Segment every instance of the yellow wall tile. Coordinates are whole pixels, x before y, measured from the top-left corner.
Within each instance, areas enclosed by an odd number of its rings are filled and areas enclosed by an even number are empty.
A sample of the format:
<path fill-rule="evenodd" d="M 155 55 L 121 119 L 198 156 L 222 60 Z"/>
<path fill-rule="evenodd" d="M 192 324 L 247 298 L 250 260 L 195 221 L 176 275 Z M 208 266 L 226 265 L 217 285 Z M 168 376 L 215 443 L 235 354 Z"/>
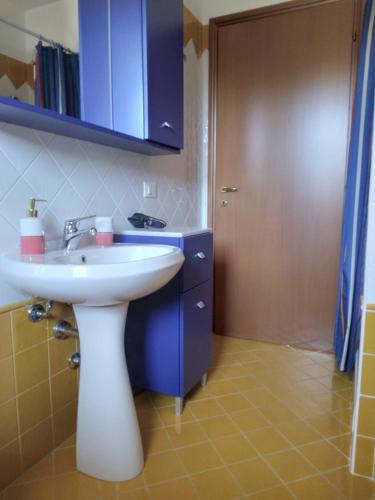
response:
<path fill-rule="evenodd" d="M 356 444 L 356 450 L 354 468 L 354 472 L 363 476 L 372 477 L 373 466 L 374 456 L 374 446 L 375 442 L 373 439 L 369 439 L 361 437 L 357 437 Z"/>
<path fill-rule="evenodd" d="M 78 402 L 74 401 L 54 414 L 53 413 L 54 434 L 54 446 L 58 446 L 60 444 L 69 437 L 76 431 L 77 409 L 77 403 Z"/>
<path fill-rule="evenodd" d="M 0 314 L 1 314 L 13 311 L 19 309 L 28 305 L 32 304 L 35 301 L 28 299 L 30 300 L 21 301 L 18 303 L 4 306 L 0 307 Z"/>
<path fill-rule="evenodd" d="M 51 387 L 52 399 L 53 411 L 54 413 L 64 407 L 69 403 L 77 398 L 77 371 L 68 368 L 51 378 Z"/>
<path fill-rule="evenodd" d="M 46 322 L 42 321 L 37 323 L 31 323 L 27 317 L 27 308 L 21 309 L 12 312 L 12 323 L 14 342 L 15 353 L 28 348 L 29 348 L 46 340 L 47 331 Z"/>
<path fill-rule="evenodd" d="M 48 366 L 48 356 L 47 343 L 44 343 L 17 354 L 15 358 L 16 368 L 17 391 L 22 392 L 43 381 L 48 378 L 49 371 Z"/>
<path fill-rule="evenodd" d="M 375 437 L 375 399 L 362 396 L 361 395 L 360 400 L 358 424 L 358 434 L 371 437 Z"/>
<path fill-rule="evenodd" d="M 375 312 L 373 313 L 368 312 L 366 315 L 365 329 L 364 344 L 364 352 L 366 353 L 370 353 L 375 354 Z"/>
<path fill-rule="evenodd" d="M 49 382 L 46 381 L 23 393 L 18 398 L 20 426 L 20 433 L 24 433 L 29 429 L 35 426 L 48 418 L 51 414 L 50 393 Z"/>
<path fill-rule="evenodd" d="M 15 396 L 14 366 L 13 360 L 12 356 L 1 360 L 0 361 L 0 404 L 1 404 Z"/>
<path fill-rule="evenodd" d="M 0 359 L 10 356 L 12 353 L 12 347 L 11 328 L 10 313 L 0 314 Z"/>
<path fill-rule="evenodd" d="M 49 347 L 50 361 L 50 371 L 52 375 L 57 373 L 68 367 L 68 360 L 73 353 L 77 351 L 77 344 L 75 338 L 69 338 L 63 341 L 52 338 L 48 342 Z"/>
<path fill-rule="evenodd" d="M 17 440 L 6 446 L 0 449 L 0 491 L 7 485 L 15 479 L 21 472 L 21 458 L 18 440 Z"/>
<path fill-rule="evenodd" d="M 18 435 L 17 412 L 16 404 L 16 400 L 13 399 L 0 406 L 0 448 L 4 446 L 14 440 L 15 440 Z"/>
<path fill-rule="evenodd" d="M 50 320 L 34 324 L 27 319 L 27 307 L 30 301 L 0 309 L 0 447 L 2 452 L 13 439 L 22 443 L 24 454 L 24 465 L 18 450 L 18 455 L 12 455 L 15 448 L 10 447 L 0 455 L 0 470 L 3 462 L 8 466 L 8 460 L 4 458 L 4 454 L 19 457 L 13 460 L 9 458 L 9 466 L 0 471 L 0 490 L 21 473 L 21 468 L 31 466 L 54 447 L 76 432 L 77 396 L 78 392 L 77 373 L 68 369 L 68 359 L 72 353 L 77 351 L 77 339 L 69 339 L 63 343 L 52 338 L 52 327 L 59 319 L 66 319 L 75 324 L 72 307 L 65 304 L 55 303 Z M 17 462 L 16 473 L 11 463 Z M 52 393 L 54 407 L 52 407 Z"/>
<path fill-rule="evenodd" d="M 361 390 L 361 394 L 365 394 L 375 396 L 375 356 L 364 355 L 362 361 L 362 377 Z"/>
<path fill-rule="evenodd" d="M 52 330 L 57 321 L 63 319 L 72 323 L 72 324 L 76 324 L 75 323 L 74 313 L 71 305 L 55 302 L 49 316 L 47 323 L 48 337 L 54 337 Z"/>
<path fill-rule="evenodd" d="M 22 455 L 23 467 L 24 470 L 34 464 L 46 455 L 53 447 L 52 426 L 52 420 L 49 418 L 21 436 Z"/>

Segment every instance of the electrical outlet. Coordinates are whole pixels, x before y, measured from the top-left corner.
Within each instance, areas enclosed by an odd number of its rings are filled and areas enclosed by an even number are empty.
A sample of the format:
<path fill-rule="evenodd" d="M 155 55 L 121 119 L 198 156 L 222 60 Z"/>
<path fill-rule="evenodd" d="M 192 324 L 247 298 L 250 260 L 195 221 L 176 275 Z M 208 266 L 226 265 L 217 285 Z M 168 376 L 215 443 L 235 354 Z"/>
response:
<path fill-rule="evenodd" d="M 157 183 L 155 182 L 144 182 L 143 185 L 143 197 L 146 198 L 157 198 Z"/>

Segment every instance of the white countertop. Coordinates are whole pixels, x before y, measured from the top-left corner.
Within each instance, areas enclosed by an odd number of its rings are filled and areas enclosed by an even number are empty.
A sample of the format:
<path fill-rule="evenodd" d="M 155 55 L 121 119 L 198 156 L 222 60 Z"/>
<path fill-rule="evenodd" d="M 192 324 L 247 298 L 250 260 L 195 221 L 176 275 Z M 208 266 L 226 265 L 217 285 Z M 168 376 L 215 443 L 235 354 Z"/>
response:
<path fill-rule="evenodd" d="M 137 236 L 174 237 L 178 238 L 196 235 L 207 233 L 212 233 L 212 229 L 208 228 L 186 227 L 167 227 L 164 229 L 133 229 L 120 231 L 116 231 L 115 234 L 119 234 L 131 236 Z"/>

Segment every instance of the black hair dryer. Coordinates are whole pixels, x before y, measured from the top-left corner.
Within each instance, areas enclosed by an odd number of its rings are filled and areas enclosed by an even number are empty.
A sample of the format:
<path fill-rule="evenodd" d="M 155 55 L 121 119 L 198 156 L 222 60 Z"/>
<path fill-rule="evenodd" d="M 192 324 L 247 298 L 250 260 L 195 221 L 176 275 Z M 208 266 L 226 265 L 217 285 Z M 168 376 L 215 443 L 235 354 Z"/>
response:
<path fill-rule="evenodd" d="M 151 216 L 140 213 L 134 213 L 130 218 L 129 216 L 128 221 L 136 228 L 142 229 L 147 228 L 155 228 L 162 229 L 167 226 L 167 222 L 163 220 L 155 218 Z"/>

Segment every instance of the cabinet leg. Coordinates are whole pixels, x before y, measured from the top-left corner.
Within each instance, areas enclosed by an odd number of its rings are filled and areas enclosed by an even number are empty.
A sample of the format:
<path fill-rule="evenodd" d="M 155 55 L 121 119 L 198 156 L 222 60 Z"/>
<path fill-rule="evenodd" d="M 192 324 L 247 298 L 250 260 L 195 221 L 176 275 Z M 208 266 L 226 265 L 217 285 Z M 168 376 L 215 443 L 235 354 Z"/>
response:
<path fill-rule="evenodd" d="M 181 416 L 183 411 L 184 399 L 183 397 L 176 397 L 175 400 L 175 410 L 176 416 Z"/>
<path fill-rule="evenodd" d="M 201 378 L 201 386 L 204 387 L 206 386 L 207 382 L 207 371 Z"/>

